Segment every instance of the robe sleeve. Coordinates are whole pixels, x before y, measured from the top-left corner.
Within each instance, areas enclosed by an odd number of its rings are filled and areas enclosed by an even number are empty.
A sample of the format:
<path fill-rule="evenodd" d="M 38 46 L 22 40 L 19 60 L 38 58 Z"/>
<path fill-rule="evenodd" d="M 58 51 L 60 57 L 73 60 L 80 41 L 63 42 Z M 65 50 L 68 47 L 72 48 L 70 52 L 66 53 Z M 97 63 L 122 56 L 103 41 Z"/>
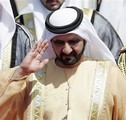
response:
<path fill-rule="evenodd" d="M 102 120 L 100 119 L 107 120 L 126 120 L 126 77 L 125 77 L 117 66 L 117 65 L 114 64 L 110 62 L 106 84 L 104 95 L 104 102 L 102 104 L 102 109 L 100 109 L 99 114 L 99 119 L 97 120 Z"/>
<path fill-rule="evenodd" d="M 113 72 L 110 82 L 111 80 L 110 85 L 111 93 L 113 97 L 113 106 L 112 111 L 113 109 L 112 116 L 112 120 L 126 120 L 126 78 L 122 73 L 117 67 L 112 67 L 112 72 Z"/>
<path fill-rule="evenodd" d="M 17 79 L 11 79 L 17 67 L 9 69 L 8 70 L 0 71 L 0 120 L 23 120 L 23 113 L 25 108 L 24 107 L 25 90 L 26 88 L 26 78 L 28 77 L 24 77 L 16 80 Z"/>

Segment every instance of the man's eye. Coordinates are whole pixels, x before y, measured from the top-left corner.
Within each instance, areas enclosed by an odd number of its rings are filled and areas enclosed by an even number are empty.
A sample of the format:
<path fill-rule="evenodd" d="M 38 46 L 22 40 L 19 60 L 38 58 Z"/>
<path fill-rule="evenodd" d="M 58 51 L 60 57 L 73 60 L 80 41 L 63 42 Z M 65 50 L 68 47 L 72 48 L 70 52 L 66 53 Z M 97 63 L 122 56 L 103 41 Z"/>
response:
<path fill-rule="evenodd" d="M 54 41 L 54 44 L 57 45 L 64 45 L 64 41 L 61 41 L 57 40 L 59 41 Z"/>
<path fill-rule="evenodd" d="M 69 43 L 71 45 L 75 45 L 80 41 L 76 40 L 70 40 Z"/>

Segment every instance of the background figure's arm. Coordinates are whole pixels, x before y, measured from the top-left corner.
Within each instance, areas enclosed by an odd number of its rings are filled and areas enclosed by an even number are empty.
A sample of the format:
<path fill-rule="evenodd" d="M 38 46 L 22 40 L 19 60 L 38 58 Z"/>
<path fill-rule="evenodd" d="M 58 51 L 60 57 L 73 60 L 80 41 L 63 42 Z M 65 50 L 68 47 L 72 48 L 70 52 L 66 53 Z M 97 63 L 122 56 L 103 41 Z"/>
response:
<path fill-rule="evenodd" d="M 30 32 L 25 26 L 21 25 L 18 23 L 16 23 L 16 30 L 14 35 L 12 39 L 12 48 L 11 52 L 12 50 L 11 59 L 11 67 L 19 66 L 23 60 L 34 44 L 35 43 L 35 39 L 34 39 L 32 34 Z"/>

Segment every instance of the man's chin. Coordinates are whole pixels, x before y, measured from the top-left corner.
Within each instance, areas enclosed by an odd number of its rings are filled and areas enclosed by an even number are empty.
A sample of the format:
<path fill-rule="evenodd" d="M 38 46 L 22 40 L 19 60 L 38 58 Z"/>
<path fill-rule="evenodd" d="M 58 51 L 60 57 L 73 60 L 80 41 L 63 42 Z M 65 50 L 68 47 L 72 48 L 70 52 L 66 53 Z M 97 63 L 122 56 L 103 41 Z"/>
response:
<path fill-rule="evenodd" d="M 61 67 L 71 68 L 77 65 L 78 65 L 79 62 L 77 61 L 65 61 L 67 60 L 57 58 L 56 60 L 56 64 Z"/>
<path fill-rule="evenodd" d="M 64 65 L 68 65 L 69 66 L 73 65 L 77 63 L 77 61 L 72 59 L 64 59 L 66 60 L 61 60 L 61 61 Z"/>
<path fill-rule="evenodd" d="M 49 11 L 54 11 L 60 8 L 59 5 L 50 5 L 47 9 L 51 10 Z"/>

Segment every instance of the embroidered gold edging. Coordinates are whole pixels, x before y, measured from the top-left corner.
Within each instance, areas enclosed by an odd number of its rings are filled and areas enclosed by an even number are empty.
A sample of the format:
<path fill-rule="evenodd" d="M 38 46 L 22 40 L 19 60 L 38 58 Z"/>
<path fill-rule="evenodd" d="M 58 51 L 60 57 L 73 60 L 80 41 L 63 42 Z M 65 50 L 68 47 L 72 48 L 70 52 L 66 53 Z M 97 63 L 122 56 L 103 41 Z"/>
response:
<path fill-rule="evenodd" d="M 92 18 L 93 9 L 85 8 L 84 7 L 83 11 L 86 16 L 87 14 L 88 19 L 91 20 Z"/>
<path fill-rule="evenodd" d="M 34 80 L 36 81 L 32 82 L 32 88 L 33 86 L 31 93 L 30 94 L 31 98 L 30 99 L 32 100 L 30 109 L 31 113 L 30 114 L 30 118 L 28 119 L 33 120 L 41 120 L 43 117 L 42 118 L 43 114 L 43 109 L 44 111 L 43 106 L 43 102 L 42 98 L 44 95 L 44 90 L 43 92 L 44 88 L 42 87 L 44 87 L 37 79 L 34 73 L 33 75 L 33 80 Z"/>
<path fill-rule="evenodd" d="M 26 13 L 28 14 L 23 14 L 16 17 L 15 16 L 15 20 L 16 20 L 20 19 L 21 15 L 23 18 L 24 24 L 30 31 L 33 35 L 36 41 L 38 41 L 37 38 L 36 33 L 34 20 L 33 13 Z"/>
<path fill-rule="evenodd" d="M 28 32 L 27 32 L 23 26 L 17 23 L 16 23 L 26 34 L 30 40 L 29 39 L 30 44 L 30 48 L 34 47 L 33 46 L 31 42 L 31 38 L 32 39 Z"/>
<path fill-rule="evenodd" d="M 92 99 L 91 107 L 90 109 L 89 120 L 97 120 L 98 118 L 98 114 L 99 114 L 98 112 L 100 108 L 100 104 L 102 104 L 104 96 L 104 91 L 107 77 L 108 69 L 108 62 L 106 61 L 107 62 L 103 61 L 98 61 L 95 73 L 94 82 L 93 94 Z"/>
<path fill-rule="evenodd" d="M 37 39 L 37 38 L 36 34 L 34 21 L 33 14 L 31 13 L 27 14 L 24 14 L 23 17 L 25 26 L 31 31 L 35 38 L 36 41 Z"/>
<path fill-rule="evenodd" d="M 16 5 L 19 15 L 15 17 L 15 21 L 16 20 L 20 19 L 21 16 L 23 16 L 24 24 L 30 31 L 31 29 L 31 31 L 34 36 L 34 37 L 36 41 L 36 34 L 34 26 L 34 22 L 33 15 L 32 13 L 27 13 L 26 11 L 26 14 L 23 14 L 22 12 L 26 7 L 27 9 L 28 4 L 26 0 L 20 0 L 22 1 L 18 0 L 15 0 Z"/>
<path fill-rule="evenodd" d="M 42 87 L 38 82 L 35 86 L 36 89 L 34 91 L 34 96 L 32 96 L 33 101 L 32 106 L 32 110 L 33 120 L 41 120 L 42 118 L 43 113 L 42 115 L 43 112 L 42 101 L 42 94 L 41 96 L 42 92 L 41 94 L 42 88 L 40 87 Z M 34 97 L 34 98 L 33 99 L 33 97 Z"/>
<path fill-rule="evenodd" d="M 118 64 L 117 62 L 118 66 L 124 75 L 125 77 L 126 75 L 126 55 L 125 51 L 126 47 L 125 47 L 121 49 L 122 53 L 120 55 L 118 59 Z"/>
<path fill-rule="evenodd" d="M 45 76 L 46 72 L 45 72 L 47 67 L 45 66 L 42 70 L 37 73 L 33 74 L 32 73 L 33 80 L 37 80 L 36 81 L 35 85 L 33 82 L 32 87 L 33 87 L 31 93 L 30 92 L 31 96 L 31 99 L 32 101 L 30 109 L 31 113 L 30 111 L 30 118 L 28 119 L 33 120 L 41 120 L 43 117 L 42 118 L 44 110 L 43 105 L 42 101 L 43 103 L 42 97 L 44 97 L 44 90 L 43 92 L 44 88 L 43 87 L 45 86 L 41 85 L 45 82 L 44 79 L 45 81 Z"/>
<path fill-rule="evenodd" d="M 2 58 L 2 69 L 10 68 L 11 57 L 11 53 L 12 41 L 10 41 L 7 46 L 3 49 Z"/>
<path fill-rule="evenodd" d="M 11 77 L 10 82 L 15 81 L 20 81 L 25 79 L 29 76 L 27 75 L 25 76 L 24 76 L 20 78 L 12 78 Z"/>

